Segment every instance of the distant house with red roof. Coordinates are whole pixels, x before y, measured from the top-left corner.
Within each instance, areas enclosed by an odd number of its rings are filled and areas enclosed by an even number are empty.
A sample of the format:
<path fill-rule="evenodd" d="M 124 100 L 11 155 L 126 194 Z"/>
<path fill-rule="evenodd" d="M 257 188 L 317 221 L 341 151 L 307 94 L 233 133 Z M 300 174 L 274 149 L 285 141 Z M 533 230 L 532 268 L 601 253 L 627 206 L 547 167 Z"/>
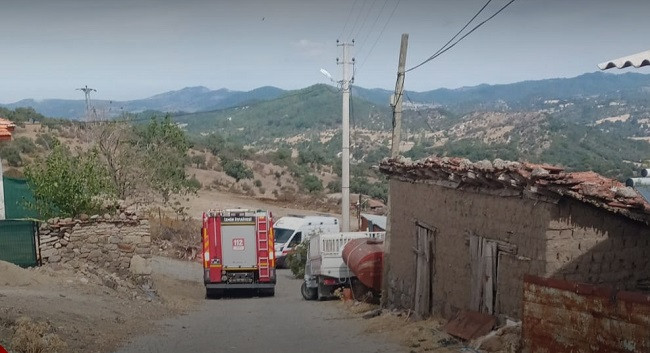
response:
<path fill-rule="evenodd" d="M 650 205 L 635 191 L 619 182 L 591 172 L 570 173 L 554 166 L 496 160 L 473 163 L 467 159 L 430 157 L 416 162 L 405 159 L 389 159 L 380 163 L 380 170 L 390 178 L 389 249 L 385 261 L 384 302 L 388 308 L 410 309 L 421 314 L 435 313 L 449 318 L 464 310 L 476 311 L 497 316 L 521 318 L 524 274 L 577 282 L 607 285 L 626 290 L 639 290 L 650 276 Z"/>
<path fill-rule="evenodd" d="M 15 128 L 15 124 L 9 120 L 0 117 L 0 141 L 10 141 L 12 138 L 12 134 Z"/>

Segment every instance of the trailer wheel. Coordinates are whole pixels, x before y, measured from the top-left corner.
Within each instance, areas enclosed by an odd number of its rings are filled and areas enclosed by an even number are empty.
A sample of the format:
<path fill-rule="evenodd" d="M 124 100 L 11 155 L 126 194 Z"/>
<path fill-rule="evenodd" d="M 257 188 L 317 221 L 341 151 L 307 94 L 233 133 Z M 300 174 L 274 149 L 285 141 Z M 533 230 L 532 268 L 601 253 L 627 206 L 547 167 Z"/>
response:
<path fill-rule="evenodd" d="M 301 293 L 304 299 L 307 300 L 316 300 L 318 296 L 318 292 L 316 288 L 311 288 L 307 287 L 306 281 L 305 283 L 304 280 L 301 286 Z"/>

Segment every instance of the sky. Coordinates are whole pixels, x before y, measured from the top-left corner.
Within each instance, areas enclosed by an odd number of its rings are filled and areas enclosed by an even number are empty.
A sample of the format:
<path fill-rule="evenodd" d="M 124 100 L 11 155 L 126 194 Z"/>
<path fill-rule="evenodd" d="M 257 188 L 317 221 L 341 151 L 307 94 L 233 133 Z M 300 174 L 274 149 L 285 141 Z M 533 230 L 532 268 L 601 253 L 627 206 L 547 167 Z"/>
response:
<path fill-rule="evenodd" d="M 331 83 L 319 70 L 324 68 L 338 81 L 342 76 L 342 66 L 335 61 L 343 55 L 335 40 L 355 43 L 350 52 L 355 59 L 355 86 L 394 90 L 402 32 L 409 34 L 406 68 L 413 67 L 433 54 L 466 24 L 488 0 L 129 0 L 0 0 L 0 103 L 10 103 L 26 98 L 43 99 L 48 98 L 83 99 L 83 92 L 75 90 L 86 85 L 97 90 L 92 99 L 119 100 L 141 99 L 160 93 L 192 86 L 247 91 L 264 85 L 287 89 L 301 89 L 317 83 Z M 442 87 L 455 88 L 480 84 L 498 84 L 558 77 L 571 77 L 597 70 L 597 63 L 650 49 L 647 34 L 650 30 L 650 0 L 515 0 L 510 6 L 438 58 L 406 74 L 405 89 L 413 91 L 426 91 Z M 492 0 L 472 24 L 477 24 L 494 13 L 510 0 Z M 649 73 L 650 69 L 614 70 Z"/>

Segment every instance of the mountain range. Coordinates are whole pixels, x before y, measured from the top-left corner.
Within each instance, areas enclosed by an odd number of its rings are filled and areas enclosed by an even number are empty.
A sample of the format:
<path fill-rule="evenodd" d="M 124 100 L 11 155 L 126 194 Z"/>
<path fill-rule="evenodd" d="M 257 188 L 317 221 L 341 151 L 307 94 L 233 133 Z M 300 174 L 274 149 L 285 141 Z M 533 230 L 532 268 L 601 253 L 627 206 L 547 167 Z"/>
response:
<path fill-rule="evenodd" d="M 509 84 L 490 85 L 484 84 L 476 86 L 453 89 L 442 88 L 423 92 L 405 91 L 406 102 L 431 106 L 442 106 L 458 112 L 467 112 L 505 106 L 516 109 L 525 109 L 548 100 L 559 100 L 597 96 L 615 98 L 624 93 L 641 98 L 645 97 L 650 88 L 650 75 L 635 73 L 615 74 L 596 72 L 569 78 L 562 78 L 527 81 Z M 248 91 L 234 91 L 223 88 L 216 90 L 198 86 L 163 93 L 144 99 L 125 101 L 91 100 L 97 115 L 112 117 L 127 113 L 137 113 L 145 111 L 156 111 L 168 113 L 192 113 L 218 110 L 275 100 L 288 95 L 299 94 L 300 90 L 288 91 L 275 87 L 267 86 Z M 85 115 L 85 102 L 81 100 L 47 99 L 41 100 L 26 99 L 13 103 L 0 106 L 12 109 L 19 107 L 31 107 L 45 116 L 78 119 Z M 375 106 L 387 108 L 392 91 L 377 88 L 371 89 L 353 86 L 352 95 Z M 408 76 L 405 83 L 408 87 Z"/>

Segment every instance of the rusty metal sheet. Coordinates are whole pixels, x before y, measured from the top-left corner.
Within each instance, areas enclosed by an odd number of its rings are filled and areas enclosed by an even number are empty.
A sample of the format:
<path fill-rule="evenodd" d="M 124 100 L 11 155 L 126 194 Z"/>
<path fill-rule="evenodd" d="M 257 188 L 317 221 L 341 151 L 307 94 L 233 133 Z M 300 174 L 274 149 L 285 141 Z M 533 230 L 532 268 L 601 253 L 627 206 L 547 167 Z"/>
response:
<path fill-rule="evenodd" d="M 456 317 L 447 323 L 444 328 L 445 332 L 453 336 L 468 340 L 474 339 L 485 335 L 492 330 L 496 322 L 496 317 L 486 314 L 473 311 L 461 311 Z"/>

